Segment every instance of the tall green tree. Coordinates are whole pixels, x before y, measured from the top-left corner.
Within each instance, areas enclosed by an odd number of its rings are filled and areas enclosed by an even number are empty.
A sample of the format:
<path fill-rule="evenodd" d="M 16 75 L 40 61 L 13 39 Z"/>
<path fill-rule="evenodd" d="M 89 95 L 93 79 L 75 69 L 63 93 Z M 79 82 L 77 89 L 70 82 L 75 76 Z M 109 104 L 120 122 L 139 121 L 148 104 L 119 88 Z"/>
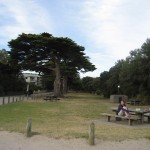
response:
<path fill-rule="evenodd" d="M 109 94 L 121 94 L 122 92 L 122 88 L 120 84 L 119 78 L 121 69 L 123 64 L 123 60 L 120 60 L 116 62 L 115 66 L 111 67 L 109 71 L 109 79 L 107 81 L 107 86 L 109 90 Z M 118 91 L 118 86 L 120 86 L 120 88 Z"/>
<path fill-rule="evenodd" d="M 140 57 L 140 61 L 139 59 L 140 65 L 140 74 L 141 72 L 140 81 L 141 83 L 139 91 L 142 94 L 150 96 L 148 95 L 150 95 L 149 90 L 150 92 L 150 39 L 147 39 L 145 43 L 143 43 L 143 46 L 142 44 L 141 49 L 139 53 Z"/>
<path fill-rule="evenodd" d="M 108 81 L 110 77 L 110 73 L 107 71 L 105 71 L 100 74 L 99 88 L 101 92 L 104 96 L 105 97 L 109 97 L 110 93 L 110 89 L 108 88 L 107 81 Z"/>
<path fill-rule="evenodd" d="M 61 79 L 65 79 L 62 75 L 68 76 L 67 70 L 72 70 L 76 72 L 80 71 L 81 70 L 85 72 L 87 71 L 91 71 L 95 70 L 95 66 L 87 59 L 87 56 L 85 56 L 84 49 L 82 46 L 76 44 L 75 42 L 68 38 L 58 37 L 54 37 L 50 34 L 48 33 L 36 34 L 23 34 L 19 35 L 16 39 L 10 40 L 9 45 L 11 49 L 10 55 L 13 61 L 12 63 L 14 63 L 19 69 L 37 71 L 42 72 L 44 68 L 45 71 L 51 70 L 54 74 L 55 78 L 54 83 L 54 93 L 56 96 L 60 96 L 63 94 L 61 89 L 62 85 Z"/>
<path fill-rule="evenodd" d="M 92 92 L 94 90 L 93 87 L 93 77 L 87 77 L 89 76 L 82 78 L 82 84 L 84 91 L 88 92 Z"/>
<path fill-rule="evenodd" d="M 139 89 L 141 81 L 140 82 L 142 75 L 140 69 L 140 60 L 139 49 L 135 50 L 130 52 L 130 56 L 126 58 L 126 59 L 123 64 L 122 69 L 121 69 L 119 78 L 122 89 L 123 94 L 125 94 L 129 96 L 129 97 L 133 97 L 137 95 L 139 93 Z"/>
<path fill-rule="evenodd" d="M 68 88 L 69 90 L 73 90 L 77 92 L 79 91 L 83 91 L 82 83 L 82 79 L 80 78 L 79 74 L 76 74 L 76 75 L 69 77 L 68 78 Z"/>
<path fill-rule="evenodd" d="M 14 68 L 10 63 L 10 58 L 7 51 L 3 49 L 1 50 L 0 51 L 0 95 L 6 95 L 10 93 L 10 92 L 14 92 L 18 93 L 19 92 L 23 92 L 25 87 L 26 87 L 25 81 L 22 75 L 18 70 L 14 69 Z"/>

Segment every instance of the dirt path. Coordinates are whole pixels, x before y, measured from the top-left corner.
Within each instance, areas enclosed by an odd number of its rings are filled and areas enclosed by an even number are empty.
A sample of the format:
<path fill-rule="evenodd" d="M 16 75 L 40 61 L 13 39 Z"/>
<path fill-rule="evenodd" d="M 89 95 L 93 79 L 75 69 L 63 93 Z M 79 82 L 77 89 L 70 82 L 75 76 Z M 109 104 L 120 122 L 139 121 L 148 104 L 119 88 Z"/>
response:
<path fill-rule="evenodd" d="M 150 140 L 144 139 L 138 140 L 134 140 L 118 142 L 114 142 L 106 141 L 96 140 L 96 145 L 94 146 L 90 146 L 85 139 L 73 139 L 69 140 L 61 139 L 54 139 L 43 136 L 37 135 L 30 138 L 26 138 L 25 135 L 18 133 L 10 133 L 5 131 L 1 131 L 0 134 L 0 150 L 92 150 L 90 149 L 95 150 L 149 150 L 150 148 Z"/>

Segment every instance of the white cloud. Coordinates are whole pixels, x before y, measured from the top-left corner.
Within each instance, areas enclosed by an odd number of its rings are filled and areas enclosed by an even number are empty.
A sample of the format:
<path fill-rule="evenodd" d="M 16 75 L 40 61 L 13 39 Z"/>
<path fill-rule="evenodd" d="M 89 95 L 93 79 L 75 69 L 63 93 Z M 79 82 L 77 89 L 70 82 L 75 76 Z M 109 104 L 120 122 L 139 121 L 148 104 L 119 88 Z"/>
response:
<path fill-rule="evenodd" d="M 140 1 L 142 0 L 132 0 L 134 1 L 126 0 L 95 0 L 89 1 L 91 0 L 85 0 L 82 4 L 82 8 L 78 15 L 79 22 L 78 26 L 83 34 L 85 34 L 88 38 L 90 43 L 93 43 L 93 50 L 89 53 L 88 53 L 91 58 L 91 62 L 96 65 L 97 69 L 96 71 L 87 73 L 80 76 L 87 76 L 85 75 L 95 76 L 99 76 L 100 72 L 107 70 L 114 65 L 117 60 L 122 59 L 128 56 L 130 51 L 137 48 L 140 48 L 142 44 L 150 34 L 150 28 L 149 30 L 150 22 L 150 11 L 149 7 L 150 1 L 146 0 Z"/>
<path fill-rule="evenodd" d="M 96 67 L 97 69 L 96 70 L 92 72 L 83 73 L 79 74 L 81 75 L 81 77 L 91 76 L 95 77 L 99 77 L 101 72 L 105 71 L 109 71 L 110 67 L 112 67 L 115 63 L 117 61 L 116 58 L 112 57 L 114 56 L 109 55 L 105 55 L 100 52 L 87 52 L 87 55 L 90 56 L 91 59 L 90 60 Z"/>
<path fill-rule="evenodd" d="M 17 35 L 23 33 L 21 32 L 28 33 L 32 33 L 51 32 L 53 29 L 53 25 L 49 15 L 48 14 L 40 5 L 33 0 L 19 1 L 21 0 L 1 0 L 0 3 L 1 8 L 0 15 L 4 20 L 1 22 L 0 29 L 0 34 L 3 40 L 3 41 L 0 42 L 6 42 L 6 38 L 8 40 L 7 42 L 13 38 L 15 38 Z M 1 44 L 3 45 L 3 43 L 0 43 Z M 7 43 L 4 44 L 7 45 Z"/>
<path fill-rule="evenodd" d="M 107 70 L 114 65 L 117 60 L 124 58 L 129 55 L 129 51 L 140 47 L 150 35 L 150 28 L 149 30 L 150 22 L 150 8 L 149 10 L 150 0 L 83 0 L 63 0 L 58 3 L 58 1 L 52 1 L 46 0 L 42 2 L 41 0 L 0 0 L 0 42 L 0 46 L 7 45 L 7 42 L 14 38 L 19 34 L 23 32 L 28 33 L 39 33 L 46 32 L 53 33 L 60 36 L 71 36 L 71 38 L 85 47 L 86 51 L 86 55 L 92 59 L 90 61 L 96 66 L 97 70 L 83 75 L 98 76 L 103 71 Z"/>
<path fill-rule="evenodd" d="M 148 18 L 150 17 L 147 13 L 150 12 L 148 8 L 145 10 L 146 3 L 145 2 L 143 6 L 143 1 L 137 1 L 117 0 L 108 0 L 110 1 L 102 0 L 101 1 L 97 0 L 89 1 L 91 0 L 86 0 L 83 4 L 82 10 L 80 11 L 80 15 L 78 15 L 80 20 L 79 23 L 80 28 L 81 26 L 81 31 L 88 36 L 88 38 L 92 41 L 95 46 L 96 49 L 101 48 L 101 46 L 105 47 L 105 52 L 103 51 L 100 52 L 116 57 L 116 59 L 123 58 L 124 58 L 129 55 L 129 51 L 133 49 L 139 48 L 139 47 L 146 39 L 148 35 L 147 32 L 150 32 L 145 29 L 145 26 L 149 31 L 149 28 L 150 22 Z M 140 15 L 140 18 L 143 18 L 141 23 L 137 16 L 138 15 Z M 144 1 L 148 2 L 147 0 Z"/>

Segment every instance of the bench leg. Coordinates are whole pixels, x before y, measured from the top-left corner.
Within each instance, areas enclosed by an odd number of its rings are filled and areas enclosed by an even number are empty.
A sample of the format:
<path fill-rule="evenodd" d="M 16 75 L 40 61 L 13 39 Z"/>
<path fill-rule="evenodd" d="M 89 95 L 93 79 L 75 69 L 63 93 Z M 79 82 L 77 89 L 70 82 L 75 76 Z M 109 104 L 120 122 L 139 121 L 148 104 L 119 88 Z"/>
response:
<path fill-rule="evenodd" d="M 132 125 L 133 120 L 131 119 L 129 119 L 129 122 L 128 122 L 131 127 Z"/>
<path fill-rule="evenodd" d="M 148 123 L 150 123 L 150 116 L 148 116 Z"/>
<path fill-rule="evenodd" d="M 110 122 L 110 120 L 111 116 L 108 116 L 108 122 Z"/>
<path fill-rule="evenodd" d="M 116 121 L 121 121 L 123 119 L 116 117 Z M 118 111 L 116 111 L 116 115 L 118 115 Z"/>

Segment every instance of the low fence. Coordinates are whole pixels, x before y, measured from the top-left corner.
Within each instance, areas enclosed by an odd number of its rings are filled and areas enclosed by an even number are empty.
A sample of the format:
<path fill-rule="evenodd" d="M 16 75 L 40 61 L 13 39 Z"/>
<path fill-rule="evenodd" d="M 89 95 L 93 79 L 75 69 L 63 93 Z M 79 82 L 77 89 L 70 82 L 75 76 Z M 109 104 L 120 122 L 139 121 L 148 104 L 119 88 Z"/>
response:
<path fill-rule="evenodd" d="M 35 100 L 36 99 L 42 99 L 48 95 L 53 95 L 53 92 L 47 92 L 43 93 L 36 93 L 31 95 L 31 99 Z"/>
<path fill-rule="evenodd" d="M 0 105 L 8 104 L 9 103 L 13 103 L 18 101 L 27 100 L 30 98 L 27 96 L 21 95 L 23 96 L 10 96 L 0 97 Z"/>
<path fill-rule="evenodd" d="M 13 103 L 18 101 L 29 100 L 35 100 L 42 99 L 47 95 L 52 93 L 35 93 L 37 94 L 33 94 L 29 96 L 24 95 L 14 96 L 8 96 L 0 97 L 0 105 L 8 104 L 9 103 Z"/>

